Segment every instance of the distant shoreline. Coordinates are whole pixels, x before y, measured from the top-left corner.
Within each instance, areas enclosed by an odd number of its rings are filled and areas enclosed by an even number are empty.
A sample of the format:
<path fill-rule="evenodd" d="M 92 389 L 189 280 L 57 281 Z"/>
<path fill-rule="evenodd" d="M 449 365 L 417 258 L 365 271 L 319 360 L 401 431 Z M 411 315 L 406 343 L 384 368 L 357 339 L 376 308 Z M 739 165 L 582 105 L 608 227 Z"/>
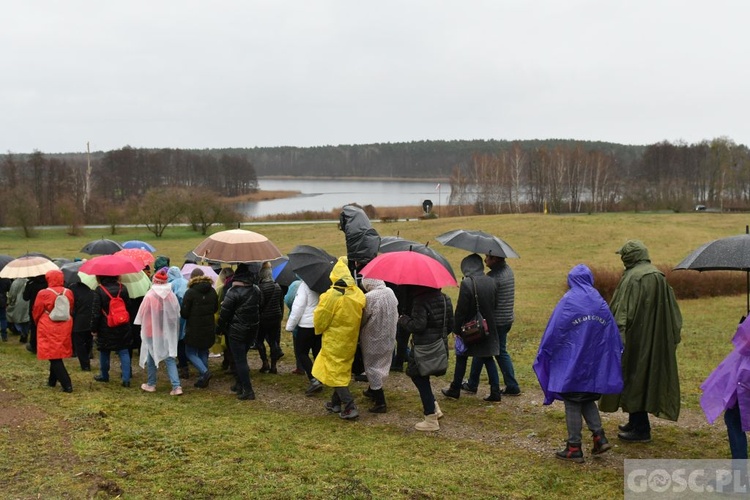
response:
<path fill-rule="evenodd" d="M 303 180 L 320 180 L 325 181 L 329 180 L 348 181 L 365 181 L 388 182 L 428 182 L 445 183 L 451 180 L 448 178 L 421 178 L 399 177 L 361 177 L 353 176 L 349 177 L 331 176 L 294 176 L 270 175 L 268 176 L 259 176 L 258 180 L 266 179 L 273 180 L 292 180 L 296 179 Z"/>

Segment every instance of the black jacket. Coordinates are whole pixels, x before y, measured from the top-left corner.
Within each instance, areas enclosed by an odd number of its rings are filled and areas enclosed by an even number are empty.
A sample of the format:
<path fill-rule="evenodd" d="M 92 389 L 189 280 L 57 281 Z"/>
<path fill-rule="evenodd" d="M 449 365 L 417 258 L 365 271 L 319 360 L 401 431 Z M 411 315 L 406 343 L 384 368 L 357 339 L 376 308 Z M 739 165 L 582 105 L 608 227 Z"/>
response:
<path fill-rule="evenodd" d="M 44 275 L 28 278 L 23 294 L 23 299 L 29 302 L 29 320 L 34 323 L 32 316 L 34 302 L 38 293 L 47 287 L 47 282 Z"/>
<path fill-rule="evenodd" d="M 91 327 L 91 322 L 93 302 L 93 291 L 85 284 L 80 282 L 70 284 L 69 288 L 72 292 L 74 297 L 73 328 L 73 332 L 89 332 Z"/>
<path fill-rule="evenodd" d="M 98 286 L 93 292 L 91 324 L 91 332 L 97 334 L 97 346 L 100 351 L 117 351 L 131 348 L 132 344 L 132 335 L 130 321 L 124 324 L 114 328 L 107 326 L 107 313 L 109 309 L 110 297 L 100 288 L 104 286 L 113 298 L 119 293 L 127 306 L 130 301 L 127 288 L 119 283 L 116 277 L 101 277 L 101 286 Z"/>
<path fill-rule="evenodd" d="M 185 335 L 185 344 L 196 349 L 208 349 L 215 343 L 215 314 L 218 309 L 218 296 L 212 285 L 212 279 L 206 276 L 197 276 L 190 279 L 182 303 L 180 315 L 186 320 Z"/>
<path fill-rule="evenodd" d="M 262 298 L 261 292 L 257 285 L 242 282 L 235 279 L 232 286 L 226 293 L 221 305 L 221 309 L 218 322 L 218 332 L 226 335 L 228 339 L 252 345 L 256 338 L 259 325 L 260 309 Z"/>
<path fill-rule="evenodd" d="M 280 285 L 279 285 L 271 279 L 269 280 L 261 280 L 259 284 L 263 299 L 263 307 L 260 314 L 261 329 L 265 326 L 274 326 L 279 327 L 281 321 L 283 316 L 283 296 Z"/>
<path fill-rule="evenodd" d="M 413 337 L 414 344 L 422 345 L 429 344 L 441 338 L 447 339 L 447 333 L 453 331 L 454 325 L 454 317 L 451 299 L 438 289 L 413 285 L 410 290 L 412 299 L 412 307 L 408 315 L 401 316 L 398 324 L 411 333 Z"/>

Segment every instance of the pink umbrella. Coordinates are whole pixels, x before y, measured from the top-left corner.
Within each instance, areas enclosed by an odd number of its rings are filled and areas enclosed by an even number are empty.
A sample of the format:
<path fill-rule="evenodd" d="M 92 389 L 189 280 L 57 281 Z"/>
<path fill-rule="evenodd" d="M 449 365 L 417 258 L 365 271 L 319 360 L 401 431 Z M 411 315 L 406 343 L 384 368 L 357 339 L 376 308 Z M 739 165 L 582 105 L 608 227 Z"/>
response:
<path fill-rule="evenodd" d="M 137 273 L 142 270 L 142 266 L 132 258 L 119 255 L 103 255 L 92 258 L 81 265 L 79 271 L 89 275 L 108 276 L 118 276 L 131 273 Z"/>
<path fill-rule="evenodd" d="M 407 284 L 424 286 L 438 289 L 447 286 L 457 286 L 456 280 L 440 262 L 423 254 L 413 251 L 398 251 L 378 255 L 365 266 L 359 273 L 364 277 L 378 279 L 391 283 L 401 285 Z"/>
<path fill-rule="evenodd" d="M 210 266 L 200 265 L 190 263 L 186 263 L 181 269 L 181 275 L 187 279 L 190 279 L 190 276 L 193 270 L 197 268 L 201 269 L 203 271 L 204 275 L 210 277 L 215 285 L 217 278 L 218 280 L 218 275 Z"/>
<path fill-rule="evenodd" d="M 134 259 L 138 263 L 142 264 L 142 268 L 153 265 L 155 261 L 155 257 L 148 251 L 143 249 L 135 248 L 126 248 L 115 253 L 114 255 L 119 255 L 124 256 L 128 258 Z"/>

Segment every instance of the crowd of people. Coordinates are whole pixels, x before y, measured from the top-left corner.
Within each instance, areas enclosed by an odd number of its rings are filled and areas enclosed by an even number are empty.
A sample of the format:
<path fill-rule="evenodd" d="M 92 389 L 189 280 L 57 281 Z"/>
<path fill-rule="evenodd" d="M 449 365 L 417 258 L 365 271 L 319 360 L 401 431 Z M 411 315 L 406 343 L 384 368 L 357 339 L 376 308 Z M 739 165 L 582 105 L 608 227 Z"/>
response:
<path fill-rule="evenodd" d="M 197 266 L 187 279 L 165 258 L 153 274 L 151 287 L 143 297 L 131 298 L 118 276 L 98 276 L 94 290 L 81 283 L 65 283 L 62 271 L 54 270 L 30 279 L 0 280 L 0 325 L 4 342 L 10 329 L 41 360 L 49 360 L 48 385 L 70 393 L 74 389 L 63 360 L 76 357 L 83 371 L 92 371 L 92 348 L 99 350 L 96 382 L 109 383 L 111 376 L 110 359 L 113 352 L 119 359 L 121 386 L 131 387 L 133 353 L 148 375 L 140 390 L 157 393 L 158 365 L 165 364 L 171 396 L 181 396 L 188 363 L 197 371 L 196 388 L 208 388 L 212 375 L 209 358 L 211 352 L 223 353 L 222 368 L 235 376 L 231 389 L 239 400 L 256 399 L 247 353 L 257 351 L 261 373 L 279 374 L 278 362 L 284 355 L 281 342 L 281 326 L 293 336 L 294 373 L 307 375 L 306 396 L 331 388 L 331 398 L 323 407 L 346 421 L 358 418 L 359 410 L 349 388 L 353 376 L 369 383 L 362 395 L 370 401 L 369 413 L 387 413 L 386 384 L 390 372 L 404 371 L 411 378 L 421 400 L 423 419 L 414 425 L 418 431 L 439 431 L 442 411 L 432 389 L 431 376 L 443 372 L 424 372 L 415 353 L 425 346 L 443 343 L 448 356 L 448 333 L 456 337 L 455 363 L 450 385 L 440 391 L 445 398 L 458 399 L 463 392 L 477 394 L 483 369 L 490 387 L 485 401 L 494 403 L 523 394 L 507 346 L 514 319 L 515 279 L 505 258 L 471 253 L 461 261 L 462 278 L 455 309 L 450 298 L 440 289 L 417 285 L 395 285 L 359 275 L 357 265 L 345 256 L 337 259 L 330 272 L 330 287 L 320 294 L 299 277 L 286 287 L 275 282 L 270 263 L 245 263 L 219 269 L 216 283 Z M 555 457 L 572 462 L 584 462 L 583 421 L 591 433 L 591 454 L 598 455 L 611 449 L 599 412 L 623 411 L 628 417 L 616 434 L 622 442 L 643 443 L 652 439 L 649 415 L 676 421 L 680 411 L 680 391 L 676 355 L 683 321 L 675 297 L 663 274 L 651 262 L 646 246 L 633 239 L 617 250 L 625 269 L 609 304 L 596 290 L 590 268 L 580 263 L 568 273 L 568 290 L 552 312 L 533 365 L 547 405 L 559 400 L 564 404 L 568 443 Z M 746 432 L 750 426 L 750 413 L 744 391 L 750 327 L 743 321 L 735 338 L 736 349 L 704 384 L 704 409 L 712 421 L 724 411 L 733 458 L 747 458 Z M 486 321 L 485 336 L 463 346 L 462 327 L 479 313 Z M 124 302 L 124 319 L 118 315 Z"/>

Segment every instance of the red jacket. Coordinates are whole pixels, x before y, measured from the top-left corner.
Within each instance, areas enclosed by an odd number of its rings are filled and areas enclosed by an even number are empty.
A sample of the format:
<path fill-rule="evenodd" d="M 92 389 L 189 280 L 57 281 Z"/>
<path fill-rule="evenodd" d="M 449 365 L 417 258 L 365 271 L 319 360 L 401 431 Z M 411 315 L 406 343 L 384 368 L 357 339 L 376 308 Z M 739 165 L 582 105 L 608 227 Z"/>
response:
<path fill-rule="evenodd" d="M 45 275 L 49 288 L 41 290 L 36 297 L 32 310 L 32 316 L 37 328 L 37 358 L 43 360 L 68 358 L 73 356 L 72 336 L 74 301 L 73 292 L 63 287 L 64 280 L 62 271 L 56 270 L 50 270 Z M 61 322 L 52 321 L 48 314 L 54 307 L 55 300 L 58 294 L 63 290 L 70 303 L 71 318 L 67 321 Z"/>

